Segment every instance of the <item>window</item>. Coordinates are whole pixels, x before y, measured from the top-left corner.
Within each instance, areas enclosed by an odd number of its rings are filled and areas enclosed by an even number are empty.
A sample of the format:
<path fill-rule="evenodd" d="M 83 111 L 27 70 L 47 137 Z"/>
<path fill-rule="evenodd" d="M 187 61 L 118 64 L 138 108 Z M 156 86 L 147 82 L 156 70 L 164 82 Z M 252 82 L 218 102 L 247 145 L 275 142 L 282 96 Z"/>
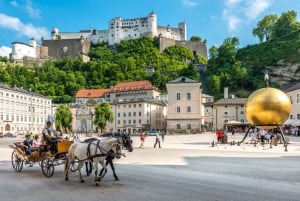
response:
<path fill-rule="evenodd" d="M 123 115 L 123 117 L 126 117 L 126 112 L 124 112 Z"/>
<path fill-rule="evenodd" d="M 120 117 L 120 113 L 118 113 L 118 117 Z"/>
<path fill-rule="evenodd" d="M 228 112 L 224 112 L 224 115 L 228 115 Z"/>
<path fill-rule="evenodd" d="M 291 104 L 293 104 L 293 99 L 291 95 L 290 98 Z"/>
<path fill-rule="evenodd" d="M 187 93 L 187 100 L 191 100 L 191 93 Z"/>
<path fill-rule="evenodd" d="M 240 114 L 244 114 L 244 111 L 240 111 Z"/>
<path fill-rule="evenodd" d="M 297 103 L 300 103 L 300 94 L 297 94 Z"/>
<path fill-rule="evenodd" d="M 181 93 L 177 93 L 176 97 L 178 101 L 179 100 L 181 99 L 180 94 Z"/>
<path fill-rule="evenodd" d="M 139 116 L 142 116 L 141 112 L 139 112 Z"/>
<path fill-rule="evenodd" d="M 176 112 L 179 113 L 180 113 L 180 107 L 178 105 L 176 108 Z"/>
<path fill-rule="evenodd" d="M 133 116 L 135 117 L 136 116 L 136 112 L 133 112 Z"/>
<path fill-rule="evenodd" d="M 189 106 L 187 106 L 187 112 L 190 113 L 191 111 L 191 107 Z"/>
<path fill-rule="evenodd" d="M 297 119 L 300 119 L 300 114 L 297 114 Z"/>
<path fill-rule="evenodd" d="M 130 113 L 129 111 L 128 116 L 131 117 L 131 112 Z"/>
<path fill-rule="evenodd" d="M 187 129 L 191 129 L 191 124 L 187 124 Z"/>
<path fill-rule="evenodd" d="M 176 127 L 177 129 L 181 129 L 181 128 L 180 124 L 177 124 Z"/>

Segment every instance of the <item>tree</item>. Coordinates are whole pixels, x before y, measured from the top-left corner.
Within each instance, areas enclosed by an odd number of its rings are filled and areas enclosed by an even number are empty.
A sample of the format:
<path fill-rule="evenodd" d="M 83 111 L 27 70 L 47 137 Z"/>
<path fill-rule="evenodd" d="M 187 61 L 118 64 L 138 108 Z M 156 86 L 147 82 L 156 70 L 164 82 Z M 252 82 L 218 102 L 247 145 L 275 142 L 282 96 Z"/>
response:
<path fill-rule="evenodd" d="M 297 21 L 297 13 L 294 11 L 287 11 L 289 12 L 284 12 L 278 19 L 274 25 L 273 32 L 273 39 L 276 38 L 283 36 L 292 32 L 293 31 L 297 30 L 300 27 L 298 22 Z"/>
<path fill-rule="evenodd" d="M 191 41 L 201 42 L 202 40 L 200 36 L 193 36 L 190 38 L 190 42 Z"/>
<path fill-rule="evenodd" d="M 94 123 L 100 130 L 101 134 L 102 132 L 105 128 L 108 120 L 108 122 L 113 122 L 114 120 L 114 116 L 111 108 L 108 102 L 103 102 L 101 103 L 96 105 L 95 108 L 95 116 Z"/>
<path fill-rule="evenodd" d="M 70 109 L 67 105 L 63 104 L 61 104 L 57 109 L 55 115 L 55 125 L 57 126 L 61 126 L 63 130 L 65 130 L 67 132 L 71 131 L 72 125 L 72 119 L 73 121 L 72 113 Z"/>
<path fill-rule="evenodd" d="M 276 22 L 278 18 L 278 16 L 274 14 L 275 15 L 268 15 L 263 18 L 263 19 L 258 22 L 257 27 L 253 29 L 252 34 L 253 32 L 253 35 L 258 37 L 260 42 L 267 41 L 269 41 L 271 38 L 273 30 L 274 25 Z"/>

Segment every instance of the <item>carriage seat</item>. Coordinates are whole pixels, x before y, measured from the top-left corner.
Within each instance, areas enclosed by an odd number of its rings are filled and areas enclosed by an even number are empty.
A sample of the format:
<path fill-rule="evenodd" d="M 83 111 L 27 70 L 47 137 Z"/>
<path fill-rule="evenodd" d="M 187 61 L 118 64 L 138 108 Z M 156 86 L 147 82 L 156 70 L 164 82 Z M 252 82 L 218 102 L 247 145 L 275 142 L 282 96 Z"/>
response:
<path fill-rule="evenodd" d="M 24 148 L 21 144 L 23 143 L 21 142 L 14 142 L 14 145 L 21 150 L 22 150 L 23 153 L 25 153 L 25 149 Z M 30 152 L 39 151 L 40 151 L 44 149 L 43 145 L 39 146 L 41 147 L 32 147 L 28 148 L 32 151 Z"/>

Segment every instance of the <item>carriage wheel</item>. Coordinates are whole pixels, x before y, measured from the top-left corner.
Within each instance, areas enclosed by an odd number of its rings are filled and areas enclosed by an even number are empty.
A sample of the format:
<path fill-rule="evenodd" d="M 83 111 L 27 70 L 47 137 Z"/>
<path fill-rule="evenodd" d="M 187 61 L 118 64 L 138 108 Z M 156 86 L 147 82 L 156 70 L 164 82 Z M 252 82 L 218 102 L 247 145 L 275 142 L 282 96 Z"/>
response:
<path fill-rule="evenodd" d="M 16 172 L 21 172 L 23 167 L 23 161 L 18 155 L 16 151 L 13 151 L 12 153 L 11 160 L 13 168 Z"/>
<path fill-rule="evenodd" d="M 75 161 L 74 161 L 70 163 L 70 171 L 73 172 L 77 171 L 78 169 L 78 163 Z"/>
<path fill-rule="evenodd" d="M 44 176 L 48 177 L 52 177 L 54 173 L 54 168 L 53 161 L 49 158 L 42 160 L 41 163 L 41 168 L 42 172 L 44 175 Z"/>

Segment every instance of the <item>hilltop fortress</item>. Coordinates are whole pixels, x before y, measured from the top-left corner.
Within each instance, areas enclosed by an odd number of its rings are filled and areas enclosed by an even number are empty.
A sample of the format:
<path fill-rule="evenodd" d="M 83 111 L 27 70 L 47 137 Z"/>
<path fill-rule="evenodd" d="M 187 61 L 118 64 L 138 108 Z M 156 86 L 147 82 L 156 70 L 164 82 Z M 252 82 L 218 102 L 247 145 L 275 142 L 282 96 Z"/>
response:
<path fill-rule="evenodd" d="M 12 42 L 12 53 L 11 58 L 18 63 L 24 63 L 24 57 L 26 61 L 33 60 L 33 62 L 49 59 L 54 59 L 61 58 L 68 56 L 75 58 L 80 54 L 85 62 L 89 61 L 88 53 L 90 48 L 90 43 L 95 44 L 102 42 L 106 42 L 112 46 L 119 43 L 124 40 L 136 39 L 143 37 L 150 37 L 158 40 L 158 47 L 161 52 L 166 48 L 175 45 L 183 46 L 188 48 L 196 55 L 200 55 L 207 59 L 207 51 L 206 42 L 196 41 L 187 41 L 186 26 L 185 22 L 178 23 L 178 28 L 173 28 L 168 25 L 166 26 L 157 26 L 157 15 L 152 11 L 147 17 L 143 17 L 131 19 L 122 19 L 121 17 L 117 17 L 109 21 L 107 30 L 98 30 L 94 29 L 86 30 L 82 30 L 78 32 L 59 32 L 59 28 L 54 28 L 51 32 L 51 38 L 49 39 L 41 38 L 42 44 L 40 47 L 32 38 L 29 45 L 18 42 Z"/>
<path fill-rule="evenodd" d="M 206 43 L 204 42 L 187 41 L 187 33 L 186 24 L 183 22 L 179 23 L 177 28 L 170 27 L 169 25 L 165 26 L 157 26 L 157 15 L 152 11 L 147 17 L 143 17 L 131 19 L 122 19 L 121 17 L 117 17 L 113 19 L 108 22 L 108 30 L 98 30 L 94 29 L 86 30 L 82 30 L 78 32 L 61 32 L 56 28 L 53 29 L 51 33 L 52 40 L 74 39 L 78 39 L 83 38 L 94 44 L 102 42 L 106 42 L 110 45 L 118 44 L 123 40 L 127 40 L 140 38 L 145 36 L 150 37 L 154 37 L 158 39 L 159 45 L 159 50 L 162 51 L 167 47 L 174 45 L 178 45 L 187 47 L 196 54 L 199 54 L 205 58 L 207 58 L 207 52 Z"/>

